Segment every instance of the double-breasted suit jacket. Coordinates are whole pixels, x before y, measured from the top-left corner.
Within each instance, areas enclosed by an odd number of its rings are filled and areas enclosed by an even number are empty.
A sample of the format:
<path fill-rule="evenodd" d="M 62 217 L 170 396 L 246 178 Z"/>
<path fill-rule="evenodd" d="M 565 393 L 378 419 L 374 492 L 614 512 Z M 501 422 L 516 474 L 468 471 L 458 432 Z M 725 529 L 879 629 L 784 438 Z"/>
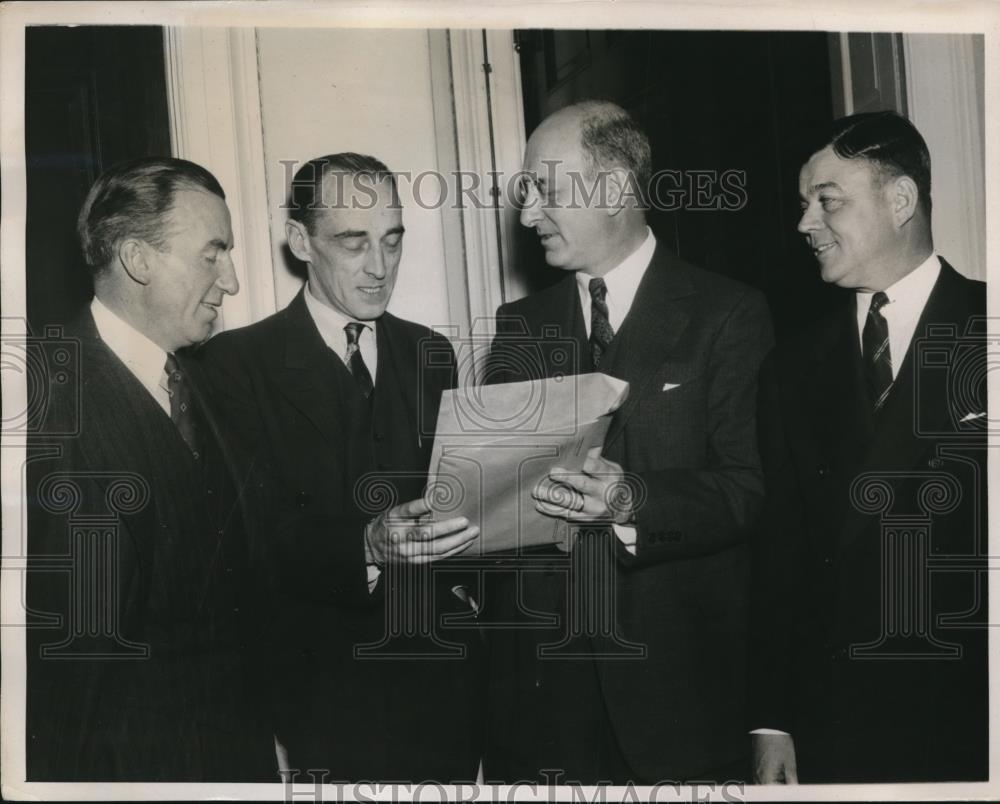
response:
<path fill-rule="evenodd" d="M 793 734 L 801 781 L 856 782 L 950 781 L 986 778 L 988 737 L 986 634 L 986 398 L 985 285 L 964 278 L 944 261 L 884 408 L 873 416 L 864 383 L 854 302 L 774 351 L 764 367 L 761 390 L 761 437 L 769 499 L 755 562 L 752 727 L 781 729 Z"/>
<path fill-rule="evenodd" d="M 466 626 L 441 631 L 443 615 L 468 615 L 469 609 L 450 589 L 465 578 L 451 563 L 409 572 L 387 567 L 370 593 L 364 551 L 365 525 L 380 512 L 423 494 L 441 392 L 455 384 L 455 357 L 448 340 L 424 327 L 384 314 L 375 324 L 378 352 L 373 401 L 366 401 L 342 359 L 326 346 L 300 292 L 286 309 L 252 326 L 219 334 L 202 348 L 201 357 L 215 381 L 217 399 L 240 437 L 240 451 L 266 479 L 268 546 L 274 571 L 273 667 L 276 732 L 294 769 L 329 769 L 332 779 L 430 779 L 446 781 L 475 778 L 479 749 L 473 730 L 479 683 L 474 669 L 478 640 L 473 617 Z M 430 634 L 400 628 L 401 618 L 414 617 L 414 607 L 420 607 L 420 623 L 433 623 Z"/>

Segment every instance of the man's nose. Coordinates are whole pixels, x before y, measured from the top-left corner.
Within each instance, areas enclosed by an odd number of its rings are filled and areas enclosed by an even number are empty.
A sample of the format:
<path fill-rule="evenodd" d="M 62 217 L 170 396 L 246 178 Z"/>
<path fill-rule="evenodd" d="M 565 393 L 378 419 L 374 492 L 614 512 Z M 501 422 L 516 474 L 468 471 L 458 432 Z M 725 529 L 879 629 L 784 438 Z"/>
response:
<path fill-rule="evenodd" d="M 239 283 L 236 275 L 235 268 L 230 252 L 227 252 L 222 259 L 222 263 L 220 269 L 220 275 L 216 283 L 219 288 L 225 293 L 229 295 L 236 295 L 239 291 Z"/>
<path fill-rule="evenodd" d="M 820 218 L 818 212 L 812 204 L 803 209 L 801 218 L 796 229 L 802 234 L 807 234 L 820 228 L 821 224 Z"/>
<path fill-rule="evenodd" d="M 374 279 L 383 279 L 386 275 L 386 262 L 382 247 L 381 245 L 375 248 L 369 249 L 369 258 L 365 267 L 365 272 Z"/>
<path fill-rule="evenodd" d="M 537 225 L 543 218 L 542 209 L 542 199 L 540 191 L 533 181 L 526 181 L 523 185 L 523 198 L 521 202 L 521 209 L 519 217 L 520 224 L 526 227 L 531 227 Z"/>
<path fill-rule="evenodd" d="M 532 227 L 538 224 L 543 218 L 541 210 L 541 201 L 539 193 L 533 189 L 528 192 L 523 202 L 519 218 L 520 224 L 526 227 Z"/>

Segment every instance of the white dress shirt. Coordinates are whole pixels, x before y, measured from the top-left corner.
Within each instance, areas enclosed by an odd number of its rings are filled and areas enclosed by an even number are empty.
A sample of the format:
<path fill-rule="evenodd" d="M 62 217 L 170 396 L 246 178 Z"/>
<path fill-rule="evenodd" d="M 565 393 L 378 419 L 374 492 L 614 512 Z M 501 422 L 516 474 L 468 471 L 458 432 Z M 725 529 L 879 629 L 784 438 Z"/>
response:
<path fill-rule="evenodd" d="M 888 325 L 890 354 L 893 380 L 897 378 L 899 370 L 913 337 L 920 317 L 940 273 L 941 262 L 935 253 L 916 268 L 885 290 L 888 301 L 880 310 Z M 856 295 L 856 310 L 860 343 L 874 293 L 858 291 Z"/>
<path fill-rule="evenodd" d="M 304 296 L 307 308 L 325 343 L 332 350 L 347 364 L 347 336 L 344 328 L 348 324 L 356 321 L 316 298 L 312 293 L 307 281 Z M 359 351 L 373 379 L 377 386 L 377 342 L 373 321 L 357 321 L 364 326 L 359 333 Z"/>
<path fill-rule="evenodd" d="M 609 322 L 616 334 L 619 330 L 632 306 L 639 285 L 652 259 L 657 244 L 651 229 L 646 226 L 647 236 L 637 250 L 603 276 L 607 290 L 605 301 L 607 305 Z M 585 326 L 589 339 L 590 333 L 592 300 L 588 284 L 594 276 L 578 270 L 576 277 Z M 636 555 L 637 532 L 635 527 L 615 524 L 614 529 L 616 535 L 630 554 Z"/>
<path fill-rule="evenodd" d="M 347 351 L 348 344 L 345 326 L 357 320 L 347 316 L 316 298 L 312 293 L 307 282 L 305 286 L 304 299 L 309 313 L 317 327 L 322 338 L 326 345 L 339 356 L 346 366 L 348 358 Z M 377 340 L 374 329 L 374 322 L 359 321 L 364 326 L 359 332 L 359 351 L 375 383 L 377 375 Z M 367 577 L 369 593 L 373 591 L 381 574 L 380 568 L 374 564 L 367 564 Z"/>
<path fill-rule="evenodd" d="M 170 398 L 167 382 L 166 367 L 167 353 L 148 338 L 114 313 L 95 296 L 90 308 L 100 338 L 123 363 L 155 400 L 169 417 L 170 413 Z"/>

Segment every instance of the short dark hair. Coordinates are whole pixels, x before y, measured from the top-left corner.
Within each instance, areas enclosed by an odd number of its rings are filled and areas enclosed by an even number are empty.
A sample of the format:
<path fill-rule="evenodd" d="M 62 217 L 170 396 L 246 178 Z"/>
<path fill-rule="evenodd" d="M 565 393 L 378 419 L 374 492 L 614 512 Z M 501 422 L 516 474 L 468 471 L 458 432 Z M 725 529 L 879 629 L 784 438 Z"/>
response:
<path fill-rule="evenodd" d="M 328 176 L 336 174 L 344 176 L 364 176 L 379 181 L 387 178 L 391 183 L 394 196 L 397 191 L 396 177 L 383 162 L 372 156 L 349 152 L 343 152 L 314 158 L 303 164 L 296 172 L 291 183 L 289 203 L 289 218 L 305 225 L 308 232 L 314 235 L 317 211 L 326 208 L 322 198 L 324 181 Z"/>
<path fill-rule="evenodd" d="M 77 231 L 85 261 L 96 272 L 112 262 L 117 245 L 127 237 L 137 237 L 157 247 L 162 247 L 166 236 L 165 217 L 172 208 L 176 192 L 185 189 L 205 190 L 225 200 L 225 194 L 220 184 L 208 170 L 190 161 L 168 157 L 143 157 L 118 163 L 101 174 L 91 187 L 78 216 Z"/>
<path fill-rule="evenodd" d="M 609 101 L 601 100 L 586 100 L 575 105 L 582 114 L 581 127 L 581 142 L 583 150 L 592 171 L 607 170 L 617 167 L 625 168 L 634 178 L 644 206 L 648 206 L 647 193 L 652 171 L 651 166 L 651 150 L 648 137 L 633 117 L 621 107 Z"/>
<path fill-rule="evenodd" d="M 918 200 L 929 220 L 932 207 L 931 194 L 931 160 L 926 143 L 916 127 L 906 118 L 892 111 L 881 111 L 851 115 L 838 119 L 832 124 L 831 133 L 827 143 L 839 157 L 846 159 L 864 159 L 874 164 L 882 180 L 906 175 L 913 180 L 918 190 Z"/>

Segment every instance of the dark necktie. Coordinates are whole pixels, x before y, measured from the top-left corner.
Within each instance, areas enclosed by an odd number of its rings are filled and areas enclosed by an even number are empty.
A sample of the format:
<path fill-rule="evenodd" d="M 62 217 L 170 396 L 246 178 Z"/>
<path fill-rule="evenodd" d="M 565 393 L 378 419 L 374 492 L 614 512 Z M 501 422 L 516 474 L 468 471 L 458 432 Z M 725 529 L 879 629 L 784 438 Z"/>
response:
<path fill-rule="evenodd" d="M 888 324 L 880 309 L 889 302 L 885 292 L 877 292 L 872 298 L 862 336 L 862 347 L 866 382 L 873 408 L 876 413 L 882 408 L 892 387 L 893 379 Z"/>
<path fill-rule="evenodd" d="M 201 441 L 196 414 L 194 395 L 189 379 L 181 369 L 174 354 L 168 354 L 165 365 L 167 377 L 167 388 L 170 399 L 170 417 L 196 460 L 200 460 L 202 456 Z"/>
<path fill-rule="evenodd" d="M 607 288 L 603 278 L 592 278 L 589 284 L 589 289 L 592 299 L 590 341 L 593 366 L 594 370 L 598 369 L 603 355 L 607 350 L 615 334 L 608 317 L 608 308 L 606 302 Z"/>
<path fill-rule="evenodd" d="M 373 379 L 363 359 L 360 349 L 359 338 L 366 325 L 356 322 L 349 322 L 344 328 L 347 338 L 346 364 L 365 399 L 370 399 L 374 389 Z"/>

